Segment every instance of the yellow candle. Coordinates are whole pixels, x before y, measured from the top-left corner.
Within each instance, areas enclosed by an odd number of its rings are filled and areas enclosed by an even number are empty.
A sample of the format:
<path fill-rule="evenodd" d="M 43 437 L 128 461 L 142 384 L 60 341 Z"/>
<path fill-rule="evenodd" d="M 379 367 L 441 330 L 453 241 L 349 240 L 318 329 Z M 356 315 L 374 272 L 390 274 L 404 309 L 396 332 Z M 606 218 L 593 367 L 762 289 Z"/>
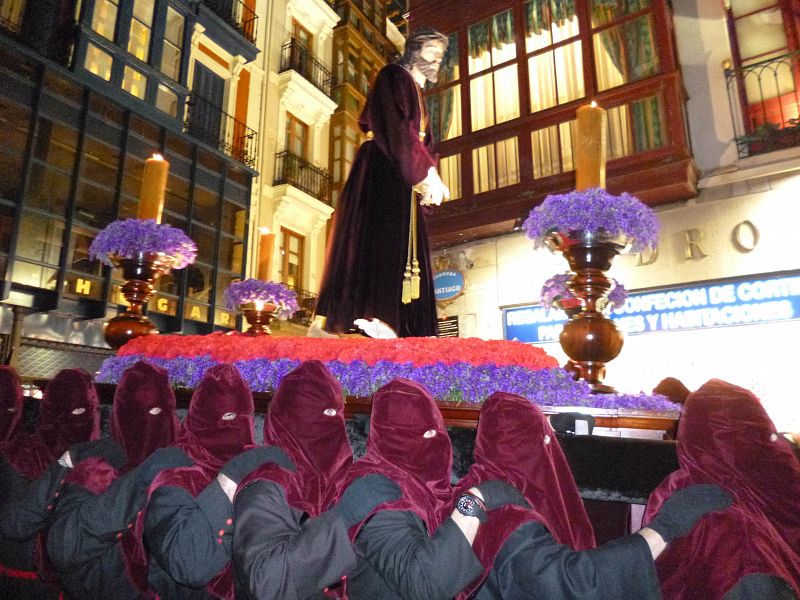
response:
<path fill-rule="evenodd" d="M 270 277 L 271 265 L 274 248 L 275 238 L 275 234 L 270 232 L 269 228 L 263 227 L 259 229 L 260 234 L 258 264 L 258 279 L 265 281 L 270 281 Z"/>
<path fill-rule="evenodd" d="M 146 160 L 142 177 L 137 218 L 142 219 L 154 219 L 160 223 L 164 204 L 165 192 L 169 167 L 169 163 L 159 154 L 155 154 L 150 158 Z"/>
<path fill-rule="evenodd" d="M 607 147 L 607 118 L 606 111 L 593 102 L 589 105 L 580 106 L 577 110 L 577 142 L 574 146 L 576 150 L 575 158 L 576 178 L 576 191 L 596 187 L 605 188 Z"/>

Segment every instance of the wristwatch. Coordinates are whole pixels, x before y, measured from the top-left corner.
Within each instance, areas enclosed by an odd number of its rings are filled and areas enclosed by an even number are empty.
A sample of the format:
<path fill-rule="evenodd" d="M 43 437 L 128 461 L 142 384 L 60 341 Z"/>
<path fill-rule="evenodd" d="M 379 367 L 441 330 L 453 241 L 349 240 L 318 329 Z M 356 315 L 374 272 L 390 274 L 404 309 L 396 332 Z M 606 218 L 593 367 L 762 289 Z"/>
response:
<path fill-rule="evenodd" d="M 477 497 L 469 493 L 465 493 L 461 495 L 456 504 L 456 510 L 463 515 L 477 518 L 481 523 L 485 523 L 488 519 L 483 502 Z"/>

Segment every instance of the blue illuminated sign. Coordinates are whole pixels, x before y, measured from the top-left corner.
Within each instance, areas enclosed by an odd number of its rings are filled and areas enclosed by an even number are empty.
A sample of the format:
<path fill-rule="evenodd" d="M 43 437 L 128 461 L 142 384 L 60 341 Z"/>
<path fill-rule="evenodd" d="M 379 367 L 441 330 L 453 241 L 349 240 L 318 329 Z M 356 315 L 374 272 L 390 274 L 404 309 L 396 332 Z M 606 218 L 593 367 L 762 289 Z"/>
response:
<path fill-rule="evenodd" d="M 457 297 L 463 292 L 465 284 L 465 279 L 463 271 L 451 270 L 434 271 L 433 277 L 434 293 L 436 302 L 441 302 L 451 300 Z"/>
<path fill-rule="evenodd" d="M 778 276 L 676 288 L 660 291 L 630 293 L 624 306 L 611 312 L 610 316 L 626 335 L 632 335 L 668 331 L 730 326 L 800 319 L 800 275 Z M 556 341 L 567 318 L 564 312 L 559 310 L 546 310 L 540 305 L 533 305 L 503 309 L 504 337 L 530 343 Z"/>

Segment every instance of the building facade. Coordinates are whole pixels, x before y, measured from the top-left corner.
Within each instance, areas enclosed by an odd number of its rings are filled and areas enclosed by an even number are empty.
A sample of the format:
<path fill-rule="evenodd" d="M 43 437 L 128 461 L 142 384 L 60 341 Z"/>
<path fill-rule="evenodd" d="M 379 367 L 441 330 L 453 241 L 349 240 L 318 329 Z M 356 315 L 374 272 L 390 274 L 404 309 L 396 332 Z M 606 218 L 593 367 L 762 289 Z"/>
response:
<path fill-rule="evenodd" d="M 297 292 L 302 311 L 296 316 L 297 327 L 281 322 L 277 333 L 303 333 L 313 311 L 315 296 L 322 273 L 327 236 L 327 226 L 332 214 L 331 178 L 328 170 L 330 118 L 336 107 L 333 98 L 333 76 L 331 64 L 333 29 L 339 18 L 332 7 L 323 0 L 280 0 L 269 4 L 265 14 L 268 29 L 266 50 L 257 62 L 256 88 L 261 95 L 262 155 L 260 174 L 253 197 L 252 220 L 253 247 L 263 247 L 265 252 L 254 263 L 262 264 L 261 273 L 266 278 L 285 283 Z M 267 247 L 258 243 L 258 237 L 270 235 Z"/>
<path fill-rule="evenodd" d="M 794 195 L 800 180 L 800 154 L 797 134 L 797 2 L 661 0 L 570 2 L 531 1 L 411 3 L 411 26 L 434 25 L 451 36 L 451 49 L 438 84 L 427 95 L 439 139 L 440 169 L 455 198 L 439 209 L 430 223 L 435 260 L 465 273 L 464 293 L 441 309 L 441 314 L 457 321 L 461 335 L 500 339 L 508 329 L 509 309 L 531 306 L 532 330 L 543 334 L 526 339 L 565 361 L 549 318 L 538 305 L 543 281 L 568 268 L 562 256 L 534 250 L 518 226 L 545 194 L 568 191 L 574 186 L 575 110 L 593 99 L 608 112 L 607 189 L 635 194 L 656 210 L 663 228 L 656 255 L 617 257 L 611 272 L 627 289 L 643 294 L 704 295 L 706 304 L 672 306 L 672 312 L 656 315 L 653 328 L 632 309 L 613 314 L 627 334 L 622 354 L 609 365 L 608 381 L 624 392 L 650 391 L 663 376 L 680 377 L 692 390 L 713 376 L 727 379 L 759 394 L 778 427 L 797 431 L 800 423 L 790 384 L 792 348 L 800 326 L 800 265 L 790 231 L 800 214 Z"/>
<path fill-rule="evenodd" d="M 253 3 L 168 0 L 3 1 L 0 5 L 0 98 L 4 135 L 0 145 L 1 212 L 0 261 L 4 282 L 0 312 L 0 330 L 6 342 L 4 359 L 9 360 L 11 340 L 17 340 L 14 357 L 23 375 L 48 376 L 63 366 L 85 366 L 93 371 L 103 353 L 102 323 L 125 305 L 120 293 L 122 274 L 88 258 L 88 247 L 98 232 L 112 221 L 136 216 L 144 159 L 159 151 L 170 163 L 162 222 L 184 229 L 199 247 L 197 263 L 160 279 L 147 312 L 162 332 L 204 333 L 235 328 L 236 316 L 224 308 L 223 292 L 232 279 L 244 276 L 251 190 L 258 162 L 258 140 L 250 98 L 250 65 L 257 56 L 258 21 Z"/>

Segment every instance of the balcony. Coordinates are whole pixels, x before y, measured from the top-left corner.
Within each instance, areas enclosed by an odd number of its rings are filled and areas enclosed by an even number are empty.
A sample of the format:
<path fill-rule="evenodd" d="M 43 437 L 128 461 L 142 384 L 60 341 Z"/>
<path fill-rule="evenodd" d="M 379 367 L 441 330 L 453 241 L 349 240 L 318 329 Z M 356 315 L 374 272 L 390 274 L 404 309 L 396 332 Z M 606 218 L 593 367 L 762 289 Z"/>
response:
<path fill-rule="evenodd" d="M 252 44 L 256 44 L 257 26 L 257 16 L 253 10 L 239 0 L 202 0 L 202 4 L 206 6 L 237 31 Z"/>
<path fill-rule="evenodd" d="M 283 151 L 275 154 L 275 170 L 274 185 L 289 184 L 299 189 L 326 204 L 330 206 L 331 177 L 326 170 L 315 166 L 304 159 L 288 151 Z"/>
<path fill-rule="evenodd" d="M 219 150 L 225 154 L 251 168 L 255 168 L 257 157 L 257 133 L 245 124 L 201 96 L 193 93 L 187 104 L 187 110 L 184 128 L 187 134 Z"/>
<path fill-rule="evenodd" d="M 797 87 L 800 82 L 800 51 L 796 51 L 738 68 L 727 68 L 725 72 L 728 96 L 739 158 L 746 157 L 800 145 L 800 92 Z"/>
<path fill-rule="evenodd" d="M 296 39 L 292 38 L 282 46 L 280 72 L 294 70 L 330 98 L 333 85 L 333 74 L 323 63 L 316 59 L 306 47 Z"/>
<path fill-rule="evenodd" d="M 309 291 L 292 286 L 287 286 L 296 293 L 298 303 L 300 308 L 289 320 L 293 323 L 306 327 L 310 326 L 316 306 L 316 295 Z"/>

